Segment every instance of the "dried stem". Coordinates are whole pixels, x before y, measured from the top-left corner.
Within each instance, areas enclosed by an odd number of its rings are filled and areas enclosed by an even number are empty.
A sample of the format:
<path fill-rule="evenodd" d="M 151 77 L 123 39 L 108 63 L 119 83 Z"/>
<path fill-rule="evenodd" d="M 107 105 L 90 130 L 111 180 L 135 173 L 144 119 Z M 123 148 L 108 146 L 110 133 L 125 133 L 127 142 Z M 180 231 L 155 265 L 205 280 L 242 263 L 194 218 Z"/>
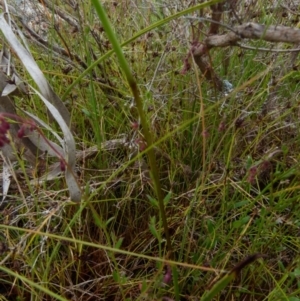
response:
<path fill-rule="evenodd" d="M 223 88 L 223 84 L 221 79 L 215 72 L 209 60 L 209 49 L 216 47 L 240 46 L 238 42 L 245 39 L 251 39 L 258 40 L 258 39 L 270 42 L 300 43 L 300 30 L 294 28 L 283 26 L 267 26 L 260 24 L 250 22 L 233 28 L 232 27 L 231 31 L 223 35 L 210 35 L 203 41 L 194 45 L 191 50 L 193 56 L 195 61 L 208 81 L 212 81 L 216 88 L 221 91 Z M 213 14 L 213 21 L 210 28 L 209 33 L 216 33 L 220 24 L 218 18 L 220 19 L 221 13 L 220 14 L 221 9 L 218 4 L 214 9 Z M 298 49 L 294 49 L 294 51 L 298 51 Z"/>

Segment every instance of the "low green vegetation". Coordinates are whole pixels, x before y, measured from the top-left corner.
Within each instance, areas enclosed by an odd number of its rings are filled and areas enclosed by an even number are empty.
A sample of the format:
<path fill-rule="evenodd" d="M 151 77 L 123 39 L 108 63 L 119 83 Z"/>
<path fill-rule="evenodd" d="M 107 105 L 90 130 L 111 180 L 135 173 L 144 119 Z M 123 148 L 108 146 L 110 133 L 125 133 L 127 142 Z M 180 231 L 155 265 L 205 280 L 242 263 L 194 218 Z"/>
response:
<path fill-rule="evenodd" d="M 209 26 L 205 21 L 200 32 L 196 34 L 198 23 L 185 18 L 200 11 L 187 1 L 161 1 L 139 0 L 101 1 L 131 72 L 113 51 L 110 40 L 114 33 L 107 35 L 101 13 L 93 5 L 94 1 L 79 1 L 75 10 L 65 1 L 53 1 L 60 9 L 73 15 L 80 23 L 77 31 L 61 24 L 58 33 L 52 25 L 48 34 L 49 45 L 58 44 L 68 52 L 76 54 L 85 66 L 72 56 L 57 55 L 51 48 L 45 50 L 31 40 L 29 44 L 33 56 L 57 94 L 62 97 L 72 116 L 72 124 L 78 155 L 76 172 L 83 195 L 81 203 L 70 202 L 66 184 L 61 177 L 35 186 L 29 180 L 41 176 L 38 167 L 25 168 L 18 164 L 5 208 L 0 212 L 1 230 L 0 300 L 188 300 L 277 300 L 300 301 L 300 238 L 300 180 L 299 81 L 298 60 L 293 61 L 289 52 L 267 52 L 230 47 L 211 50 L 211 60 L 216 72 L 234 86 L 231 90 L 219 92 L 205 78 L 191 57 L 189 71 L 181 72 L 194 38 L 203 39 Z M 286 17 L 262 9 L 268 1 L 256 1 L 253 7 L 240 5 L 236 12 L 247 19 L 261 8 L 261 13 L 252 16 L 250 21 L 296 26 L 298 15 Z M 25 99 L 16 99 L 17 106 L 33 112 L 48 123 L 47 115 L 35 95 Z M 260 41 L 247 41 L 252 47 L 289 49 L 290 45 L 273 45 Z M 31 84 L 31 79 L 14 59 L 18 72 Z M 224 24 L 230 24 L 232 16 L 224 14 Z M 140 96 L 138 107 L 132 91 Z M 209 7 L 203 4 L 203 14 L 209 13 Z M 135 80 L 138 86 L 131 89 Z"/>

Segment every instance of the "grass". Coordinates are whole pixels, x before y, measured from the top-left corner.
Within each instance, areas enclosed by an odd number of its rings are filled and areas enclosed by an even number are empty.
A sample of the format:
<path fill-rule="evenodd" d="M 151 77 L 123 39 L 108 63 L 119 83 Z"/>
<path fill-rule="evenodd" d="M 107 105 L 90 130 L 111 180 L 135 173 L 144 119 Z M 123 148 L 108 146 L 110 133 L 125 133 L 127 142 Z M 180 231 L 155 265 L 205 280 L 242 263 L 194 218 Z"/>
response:
<path fill-rule="evenodd" d="M 0 228 L 3 247 L 0 269 L 0 295 L 3 300 L 283 300 L 300 301 L 299 277 L 300 273 L 299 242 L 300 213 L 299 206 L 299 87 L 297 70 L 281 70 L 291 61 L 288 53 L 270 53 L 240 49 L 216 49 L 211 52 L 212 60 L 217 72 L 234 84 L 234 90 L 226 95 L 216 91 L 207 83 L 194 64 L 188 74 L 180 74 L 192 37 L 192 28 L 186 19 L 174 15 L 188 8 L 185 2 L 176 7 L 157 1 L 102 1 L 120 43 L 141 97 L 139 111 L 135 110 L 128 74 L 113 52 L 93 6 L 90 2 L 79 3 L 80 16 L 66 4 L 56 1 L 60 8 L 71 12 L 79 21 L 79 31 L 71 34 L 69 27 L 60 27 L 60 38 L 54 30 L 49 33 L 49 42 L 64 44 L 61 40 L 90 68 L 84 69 L 76 62 L 69 73 L 65 75 L 66 61 L 49 50 L 43 52 L 34 42 L 30 45 L 33 55 L 58 95 L 62 95 L 71 113 L 77 149 L 87 152 L 77 161 L 79 181 L 84 190 L 81 204 L 69 202 L 66 185 L 61 178 L 38 186 L 30 185 L 25 162 L 11 187 L 9 201 L 2 211 Z M 18 104 L 47 121 L 45 112 L 36 97 L 31 97 L 25 105 L 23 99 L 18 99 Z M 149 127 L 154 158 L 148 165 L 144 128 L 138 122 L 142 114 Z M 265 12 L 254 20 L 272 24 L 276 20 L 293 27 L 293 20 L 279 19 Z M 159 205 L 160 198 L 164 206 L 172 256 L 168 256 L 168 250 L 162 212 Z M 126 137 L 126 142 L 110 148 L 103 147 L 105 142 Z M 224 60 L 227 51 L 231 52 L 229 64 L 226 71 Z M 157 167 L 157 176 L 150 178 L 154 163 Z M 261 40 L 250 45 L 268 47 Z M 156 182 L 160 184 L 162 196 L 158 198 Z M 264 1 L 257 1 L 254 11 L 264 5 Z M 89 148 L 96 146 L 97 151 L 88 152 Z"/>

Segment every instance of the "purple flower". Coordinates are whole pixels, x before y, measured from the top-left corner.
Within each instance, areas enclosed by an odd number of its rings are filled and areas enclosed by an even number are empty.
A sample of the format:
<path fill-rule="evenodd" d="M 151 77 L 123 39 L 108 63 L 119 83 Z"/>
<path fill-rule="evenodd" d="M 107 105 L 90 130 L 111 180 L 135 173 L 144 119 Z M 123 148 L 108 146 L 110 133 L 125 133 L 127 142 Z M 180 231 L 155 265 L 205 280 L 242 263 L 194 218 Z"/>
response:
<path fill-rule="evenodd" d="M 165 284 L 169 284 L 172 280 L 172 273 L 171 268 L 168 264 L 166 267 L 166 271 L 163 278 L 163 283 Z"/>

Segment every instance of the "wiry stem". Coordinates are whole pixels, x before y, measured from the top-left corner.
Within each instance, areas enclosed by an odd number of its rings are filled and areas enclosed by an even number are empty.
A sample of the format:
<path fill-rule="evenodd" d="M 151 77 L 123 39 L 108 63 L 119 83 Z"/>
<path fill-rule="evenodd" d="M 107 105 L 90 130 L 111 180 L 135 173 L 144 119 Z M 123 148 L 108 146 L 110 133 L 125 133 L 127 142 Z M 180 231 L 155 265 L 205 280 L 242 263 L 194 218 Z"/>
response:
<path fill-rule="evenodd" d="M 149 127 L 146 116 L 143 109 L 143 103 L 135 78 L 134 78 L 126 59 L 123 53 L 119 42 L 113 30 L 105 12 L 100 2 L 96 0 L 91 0 L 94 6 L 102 23 L 103 28 L 104 28 L 115 52 L 119 60 L 121 66 L 126 76 L 129 85 L 133 94 L 138 114 L 141 122 L 143 135 L 148 147 L 147 155 L 153 181 L 158 201 L 160 213 L 162 221 L 167 244 L 168 253 L 172 253 L 172 248 L 164 205 L 163 199 L 163 195 L 159 178 L 159 174 L 154 152 L 153 145 L 153 141 L 152 136 L 150 132 Z"/>

